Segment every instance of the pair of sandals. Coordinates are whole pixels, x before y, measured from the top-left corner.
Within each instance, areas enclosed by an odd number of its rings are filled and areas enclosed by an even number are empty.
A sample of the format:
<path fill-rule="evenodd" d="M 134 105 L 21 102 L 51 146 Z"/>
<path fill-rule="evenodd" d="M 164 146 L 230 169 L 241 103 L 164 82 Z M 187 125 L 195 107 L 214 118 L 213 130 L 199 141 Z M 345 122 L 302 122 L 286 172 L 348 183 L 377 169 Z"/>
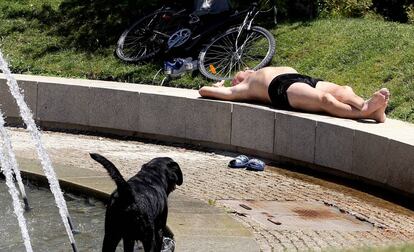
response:
<path fill-rule="evenodd" d="M 265 163 L 262 161 L 258 159 L 250 159 L 246 156 L 244 155 L 240 155 L 238 156 L 229 162 L 228 167 L 233 168 L 245 168 L 248 170 L 259 171 L 263 171 L 265 167 Z"/>

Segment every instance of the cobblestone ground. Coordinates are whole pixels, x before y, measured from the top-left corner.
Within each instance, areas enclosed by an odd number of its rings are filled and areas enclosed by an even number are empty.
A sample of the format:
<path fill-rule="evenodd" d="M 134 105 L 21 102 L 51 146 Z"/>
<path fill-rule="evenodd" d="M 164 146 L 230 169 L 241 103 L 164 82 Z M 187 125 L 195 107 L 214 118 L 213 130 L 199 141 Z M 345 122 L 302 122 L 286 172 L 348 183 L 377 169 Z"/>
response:
<path fill-rule="evenodd" d="M 102 171 L 104 170 L 88 156 L 88 152 L 97 152 L 112 160 L 126 177 L 134 175 L 142 164 L 155 157 L 162 156 L 168 156 L 176 160 L 180 165 L 184 174 L 184 184 L 173 193 L 175 193 L 199 199 L 207 203 L 217 202 L 217 206 L 221 207 L 219 200 L 228 199 L 240 200 L 245 199 L 281 201 L 315 201 L 333 205 L 344 211 L 373 224 L 374 228 L 370 231 L 349 232 L 333 231 L 295 230 L 270 230 L 251 219 L 236 214 L 233 216 L 251 230 L 263 251 L 293 251 L 350 249 L 365 246 L 379 246 L 396 245 L 407 242 L 414 242 L 414 212 L 364 193 L 305 175 L 300 174 L 284 169 L 267 167 L 266 172 L 254 172 L 243 170 L 227 169 L 227 163 L 238 154 L 226 152 L 205 152 L 188 149 L 182 146 L 168 146 L 136 141 L 118 140 L 102 137 L 50 132 L 43 132 L 43 141 L 55 166 L 60 165 L 67 165 Z M 28 134 L 23 129 L 8 128 L 13 142 L 13 147 L 18 157 L 27 158 L 36 158 L 34 147 Z"/>

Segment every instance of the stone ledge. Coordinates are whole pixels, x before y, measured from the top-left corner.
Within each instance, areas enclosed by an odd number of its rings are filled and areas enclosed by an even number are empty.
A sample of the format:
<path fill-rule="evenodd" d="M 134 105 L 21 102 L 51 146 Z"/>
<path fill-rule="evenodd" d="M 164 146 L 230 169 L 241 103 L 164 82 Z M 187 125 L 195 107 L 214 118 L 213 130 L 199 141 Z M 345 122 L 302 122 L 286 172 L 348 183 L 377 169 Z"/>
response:
<path fill-rule="evenodd" d="M 258 105 L 202 99 L 196 90 L 192 90 L 136 84 L 50 77 L 23 75 L 14 75 L 25 94 L 25 98 L 32 109 L 36 119 L 42 125 L 46 124 L 50 127 L 54 125 L 59 128 L 84 129 L 105 133 L 111 130 L 121 134 L 147 136 L 152 138 L 169 139 L 210 147 L 217 146 L 221 149 L 244 152 L 250 154 L 277 161 L 288 159 L 303 162 L 310 166 L 321 167 L 340 174 L 348 174 L 414 196 L 414 124 L 389 119 L 383 124 L 336 118 L 328 116 L 278 110 Z M 18 109 L 8 93 L 4 75 L 0 75 L 0 109 L 6 116 L 8 121 L 16 121 Z"/>

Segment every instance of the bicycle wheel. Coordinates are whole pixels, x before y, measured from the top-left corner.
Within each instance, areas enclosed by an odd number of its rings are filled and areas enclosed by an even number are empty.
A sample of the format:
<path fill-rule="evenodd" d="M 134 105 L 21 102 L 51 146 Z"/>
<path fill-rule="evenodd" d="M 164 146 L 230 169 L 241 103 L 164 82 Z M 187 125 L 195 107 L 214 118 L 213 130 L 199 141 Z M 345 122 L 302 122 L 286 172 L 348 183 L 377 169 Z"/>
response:
<path fill-rule="evenodd" d="M 255 70 L 259 69 L 269 64 L 272 58 L 275 53 L 276 43 L 274 38 L 270 32 L 262 27 L 254 26 L 248 31 L 244 31 L 239 35 L 238 27 L 232 28 L 212 40 L 199 54 L 199 71 L 206 77 L 215 80 L 231 80 L 234 74 L 247 68 Z"/>
<path fill-rule="evenodd" d="M 129 28 L 123 32 L 118 41 L 116 51 L 116 55 L 122 60 L 129 62 L 136 62 L 150 59 L 159 54 L 162 49 L 165 48 L 169 36 L 176 30 L 179 25 L 179 20 L 175 19 L 173 11 L 166 10 L 166 11 L 155 12 L 144 17 L 137 21 Z"/>

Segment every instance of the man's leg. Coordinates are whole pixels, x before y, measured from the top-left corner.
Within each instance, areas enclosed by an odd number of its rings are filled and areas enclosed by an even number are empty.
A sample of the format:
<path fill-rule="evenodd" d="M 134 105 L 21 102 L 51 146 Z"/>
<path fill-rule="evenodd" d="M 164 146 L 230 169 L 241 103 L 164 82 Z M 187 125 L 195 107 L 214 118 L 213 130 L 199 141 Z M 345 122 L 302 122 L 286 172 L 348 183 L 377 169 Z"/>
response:
<path fill-rule="evenodd" d="M 348 104 L 360 110 L 362 109 L 365 102 L 364 99 L 355 94 L 352 88 L 348 86 L 341 86 L 331 82 L 321 81 L 319 81 L 316 86 L 316 89 L 320 90 L 324 92 L 329 93 L 335 97 L 340 102 Z"/>
<path fill-rule="evenodd" d="M 384 112 L 387 105 L 388 97 L 386 97 L 379 91 L 374 94 L 370 100 L 364 102 L 361 110 L 358 109 L 346 103 L 340 101 L 331 94 L 312 87 L 304 83 L 294 83 L 287 90 L 288 99 L 291 106 L 296 109 L 312 112 L 324 112 L 334 116 L 353 119 L 373 119 L 378 122 L 385 122 L 385 116 Z"/>

